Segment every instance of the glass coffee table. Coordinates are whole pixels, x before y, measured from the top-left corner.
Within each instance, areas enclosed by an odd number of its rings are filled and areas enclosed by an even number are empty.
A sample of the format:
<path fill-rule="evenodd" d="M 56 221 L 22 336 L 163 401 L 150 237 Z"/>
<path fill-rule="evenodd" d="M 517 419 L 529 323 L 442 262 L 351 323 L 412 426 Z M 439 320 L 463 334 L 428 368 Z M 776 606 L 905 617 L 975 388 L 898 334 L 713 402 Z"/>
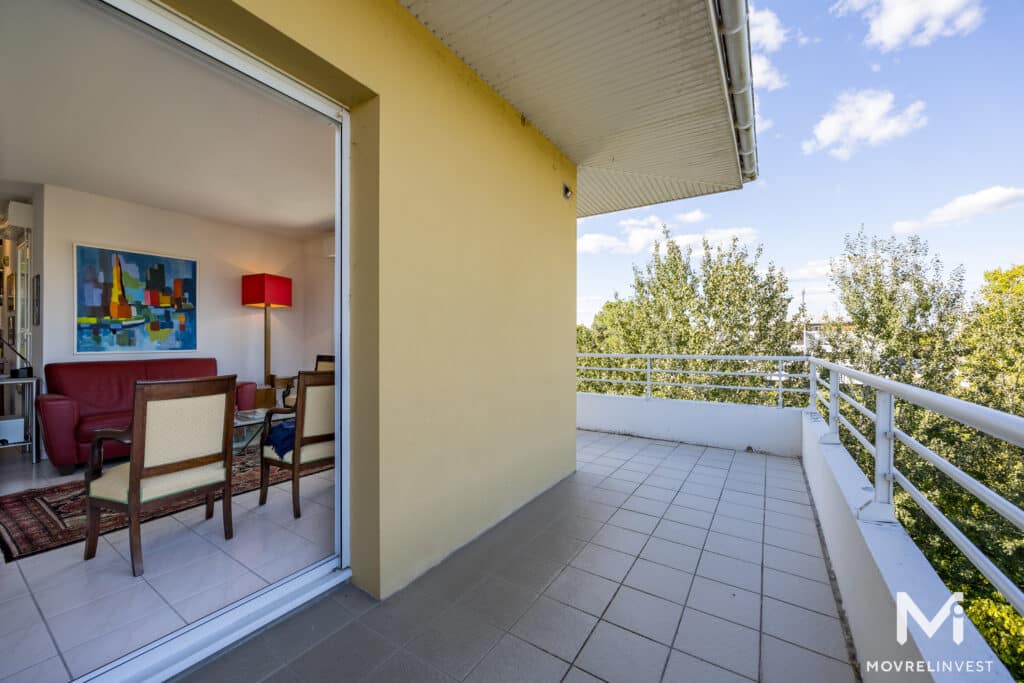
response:
<path fill-rule="evenodd" d="M 267 409 L 251 409 L 237 412 L 234 417 L 233 454 L 238 455 L 244 451 L 261 436 L 263 429 Z M 276 414 L 272 416 L 272 422 L 276 423 L 286 421 L 295 417 L 294 413 L 287 414 Z"/>

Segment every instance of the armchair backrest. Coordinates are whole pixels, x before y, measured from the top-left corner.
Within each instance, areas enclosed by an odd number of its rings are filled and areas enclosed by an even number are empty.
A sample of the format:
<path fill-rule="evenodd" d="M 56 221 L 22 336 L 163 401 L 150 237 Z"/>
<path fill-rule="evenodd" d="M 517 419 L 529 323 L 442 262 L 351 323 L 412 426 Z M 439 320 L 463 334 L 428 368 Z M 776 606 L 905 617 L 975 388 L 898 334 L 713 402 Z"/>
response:
<path fill-rule="evenodd" d="M 307 454 L 307 461 L 329 450 L 333 455 L 335 435 L 335 391 L 333 371 L 311 372 L 299 372 L 297 389 L 295 438 L 294 451 L 297 462 L 302 462 L 304 449 Z"/>
<path fill-rule="evenodd" d="M 220 462 L 229 467 L 232 445 L 236 376 L 227 376 L 182 380 L 154 381 L 138 381 L 135 386 L 129 495 L 131 500 L 138 495 L 139 480 L 145 477 L 162 475 Z"/>
<path fill-rule="evenodd" d="M 335 369 L 335 359 L 334 355 L 326 354 L 318 354 L 315 361 L 314 370 L 318 372 L 323 372 L 328 371 L 333 372 Z"/>

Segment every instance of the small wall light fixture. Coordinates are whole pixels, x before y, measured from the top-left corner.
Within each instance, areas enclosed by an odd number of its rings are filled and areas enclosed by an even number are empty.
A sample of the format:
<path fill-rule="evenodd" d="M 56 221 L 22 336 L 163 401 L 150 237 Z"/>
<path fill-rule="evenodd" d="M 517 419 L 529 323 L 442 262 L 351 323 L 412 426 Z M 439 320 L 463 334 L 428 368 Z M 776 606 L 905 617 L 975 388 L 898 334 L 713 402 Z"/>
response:
<path fill-rule="evenodd" d="M 563 183 L 562 192 L 564 199 L 568 200 L 573 197 L 573 191 L 568 185 Z"/>

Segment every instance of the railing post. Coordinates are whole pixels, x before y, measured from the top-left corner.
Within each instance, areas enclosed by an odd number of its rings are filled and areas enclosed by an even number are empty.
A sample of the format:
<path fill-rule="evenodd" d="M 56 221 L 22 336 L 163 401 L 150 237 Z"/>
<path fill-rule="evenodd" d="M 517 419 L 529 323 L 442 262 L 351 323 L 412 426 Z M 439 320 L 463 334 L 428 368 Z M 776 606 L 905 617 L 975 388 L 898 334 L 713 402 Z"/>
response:
<path fill-rule="evenodd" d="M 777 372 L 778 376 L 777 387 L 778 398 L 777 403 L 777 408 L 783 408 L 784 404 L 783 398 L 784 396 L 783 387 L 784 365 L 783 361 L 779 359 L 777 366 Z"/>
<path fill-rule="evenodd" d="M 651 400 L 652 394 L 651 379 L 652 363 L 651 358 L 648 356 L 646 360 L 646 398 Z"/>
<path fill-rule="evenodd" d="M 894 423 L 894 396 L 889 392 L 876 391 L 876 411 L 874 496 L 872 502 L 862 509 L 859 515 L 861 519 L 884 522 L 895 521 L 893 506 L 895 424 Z"/>
<path fill-rule="evenodd" d="M 838 370 L 830 370 L 829 405 L 829 429 L 830 433 L 838 437 L 839 431 L 839 414 L 840 396 L 839 398 L 841 376 Z"/>
<path fill-rule="evenodd" d="M 808 408 L 817 413 L 817 366 L 814 362 L 809 360 L 808 362 L 809 372 L 809 395 Z"/>
<path fill-rule="evenodd" d="M 821 438 L 820 443 L 827 444 L 840 444 L 839 431 L 839 408 L 840 402 L 839 395 L 841 374 L 833 367 L 829 367 L 829 399 L 828 420 L 829 430 L 827 434 Z"/>

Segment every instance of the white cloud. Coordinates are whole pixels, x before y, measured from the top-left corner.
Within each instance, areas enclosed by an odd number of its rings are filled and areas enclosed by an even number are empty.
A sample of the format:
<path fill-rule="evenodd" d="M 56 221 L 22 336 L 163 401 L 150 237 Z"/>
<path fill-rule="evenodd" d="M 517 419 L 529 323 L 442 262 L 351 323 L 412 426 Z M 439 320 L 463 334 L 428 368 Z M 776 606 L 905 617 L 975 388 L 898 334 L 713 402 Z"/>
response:
<path fill-rule="evenodd" d="M 789 39 L 790 30 L 784 26 L 773 10 L 756 8 L 752 5 L 748 14 L 751 46 L 753 50 L 769 53 L 774 52 L 781 48 Z"/>
<path fill-rule="evenodd" d="M 984 12 L 982 0 L 839 0 L 831 6 L 830 11 L 837 16 L 844 16 L 849 13 L 858 13 L 869 23 L 869 32 L 865 39 L 866 44 L 879 48 L 883 53 L 908 45 L 916 47 L 928 45 L 939 37 L 965 35 L 976 29 L 983 22 Z"/>
<path fill-rule="evenodd" d="M 578 254 L 592 254 L 606 252 L 619 252 L 624 251 L 626 247 L 624 242 L 615 236 L 599 233 L 588 233 L 581 236 L 577 239 L 577 250 Z"/>
<path fill-rule="evenodd" d="M 769 91 L 780 89 L 787 84 L 785 77 L 774 65 L 768 55 L 777 51 L 790 39 L 791 30 L 783 25 L 777 14 L 770 9 L 761 9 L 751 5 L 748 17 L 749 23 L 753 80 L 755 87 Z"/>
<path fill-rule="evenodd" d="M 707 240 L 710 246 L 726 246 L 735 239 L 742 243 L 751 243 L 756 237 L 756 230 L 751 227 L 729 227 L 731 228 L 710 229 L 700 233 L 678 235 L 671 238 L 683 249 L 689 247 L 694 249 L 694 256 L 699 256 L 703 254 L 702 245 L 703 241 Z"/>
<path fill-rule="evenodd" d="M 751 62 L 753 82 L 756 89 L 761 89 L 769 91 L 773 91 L 785 87 L 787 83 L 786 79 L 770 60 L 767 55 L 760 53 L 753 53 L 751 56 Z"/>
<path fill-rule="evenodd" d="M 654 215 L 641 218 L 631 218 L 622 220 L 618 223 L 624 236 L 619 236 L 602 233 L 585 233 L 577 239 L 577 253 L 582 254 L 611 253 L 630 254 L 636 254 L 648 249 L 661 234 L 661 226 L 666 223 L 659 217 Z"/>
<path fill-rule="evenodd" d="M 803 46 L 811 44 L 816 44 L 821 42 L 821 38 L 806 35 L 801 29 L 797 29 L 797 41 L 798 45 Z"/>
<path fill-rule="evenodd" d="M 595 295 L 583 295 L 577 297 L 577 324 L 591 325 L 596 314 L 610 297 Z"/>
<path fill-rule="evenodd" d="M 805 155 L 826 149 L 833 157 L 843 160 L 849 159 L 860 144 L 876 146 L 888 141 L 905 136 L 914 130 L 925 126 L 928 120 L 924 115 L 925 102 L 916 100 L 901 111 L 894 110 L 895 96 L 892 91 L 869 90 L 849 91 L 838 96 L 832 108 L 815 126 L 812 139 L 806 140 L 801 144 Z"/>
<path fill-rule="evenodd" d="M 803 265 L 788 272 L 789 279 L 794 282 L 802 282 L 823 280 L 828 277 L 831 271 L 829 259 L 815 259 L 807 262 Z"/>
<path fill-rule="evenodd" d="M 925 219 L 917 221 L 900 221 L 893 224 L 893 230 L 897 233 L 906 233 L 949 224 L 966 223 L 978 216 L 1007 207 L 1024 200 L 1024 188 L 998 186 L 994 186 L 974 193 L 957 197 L 946 204 L 931 211 Z"/>
<path fill-rule="evenodd" d="M 697 223 L 705 220 L 709 215 L 699 209 L 695 209 L 695 210 L 675 215 L 675 220 L 681 223 Z"/>
<path fill-rule="evenodd" d="M 878 63 L 872 63 L 870 66 L 871 71 L 875 73 L 877 73 L 881 71 L 881 65 Z"/>
<path fill-rule="evenodd" d="M 634 255 L 649 251 L 653 245 L 662 235 L 661 226 L 666 225 L 671 229 L 675 226 L 654 215 L 643 218 L 626 219 L 619 222 L 622 236 L 599 233 L 587 233 L 577 239 L 577 254 L 588 254 L 609 253 Z M 748 227 L 711 229 L 698 233 L 689 233 L 675 236 L 671 239 L 684 248 L 688 246 L 696 248 L 694 255 L 698 257 L 703 238 L 713 245 L 723 245 L 729 243 L 734 237 L 745 243 L 753 240 L 756 236 L 756 230 Z M 677 215 L 676 219 L 682 222 L 693 223 L 705 219 L 707 214 L 699 210 Z"/>

